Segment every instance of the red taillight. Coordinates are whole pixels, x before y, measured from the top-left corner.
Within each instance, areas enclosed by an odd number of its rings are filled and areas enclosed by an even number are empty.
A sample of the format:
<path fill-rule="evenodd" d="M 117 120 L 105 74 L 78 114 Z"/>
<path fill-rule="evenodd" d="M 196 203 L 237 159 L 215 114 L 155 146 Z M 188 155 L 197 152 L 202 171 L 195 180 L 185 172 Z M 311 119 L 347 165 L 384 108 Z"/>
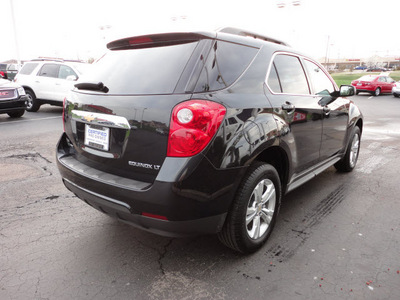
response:
<path fill-rule="evenodd" d="M 65 131 L 65 110 L 66 98 L 64 98 L 63 103 L 63 111 L 62 116 L 63 128 L 64 133 Z"/>
<path fill-rule="evenodd" d="M 168 220 L 166 216 L 157 215 L 149 213 L 143 212 L 142 215 L 146 217 L 157 219 L 162 220 Z"/>
<path fill-rule="evenodd" d="M 149 37 L 144 36 L 142 37 L 138 37 L 129 39 L 129 44 L 131 45 L 144 44 L 153 42 L 153 40 Z"/>
<path fill-rule="evenodd" d="M 178 104 L 173 110 L 170 125 L 169 138 L 168 143 L 167 156 L 174 157 L 187 157 L 195 155 L 202 151 L 209 143 L 217 131 L 225 115 L 226 111 L 225 107 L 220 104 L 214 102 L 203 100 L 191 100 Z"/>

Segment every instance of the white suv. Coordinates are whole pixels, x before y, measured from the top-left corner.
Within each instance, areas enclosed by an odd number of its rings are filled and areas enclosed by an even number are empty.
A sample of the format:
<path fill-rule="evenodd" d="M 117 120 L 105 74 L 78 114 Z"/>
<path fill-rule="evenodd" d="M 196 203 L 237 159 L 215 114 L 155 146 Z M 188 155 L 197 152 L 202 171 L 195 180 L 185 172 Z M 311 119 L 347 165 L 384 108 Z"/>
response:
<path fill-rule="evenodd" d="M 41 105 L 46 103 L 51 105 L 62 106 L 63 101 L 68 92 L 74 88 L 75 81 L 80 77 L 88 65 L 84 63 L 77 61 L 51 60 L 45 59 L 36 59 L 24 64 L 22 68 L 15 78 L 15 81 L 25 89 L 28 101 L 27 111 L 34 112 L 38 111 Z"/>

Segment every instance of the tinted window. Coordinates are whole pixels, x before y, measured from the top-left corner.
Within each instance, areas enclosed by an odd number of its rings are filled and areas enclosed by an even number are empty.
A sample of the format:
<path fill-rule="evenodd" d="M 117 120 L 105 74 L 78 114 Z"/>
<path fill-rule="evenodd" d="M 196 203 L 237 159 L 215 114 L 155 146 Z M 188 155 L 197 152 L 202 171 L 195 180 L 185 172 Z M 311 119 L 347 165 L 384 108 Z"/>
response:
<path fill-rule="evenodd" d="M 38 66 L 38 63 L 25 63 L 19 73 L 19 74 L 30 75 L 34 69 Z"/>
<path fill-rule="evenodd" d="M 208 56 L 204 67 L 202 71 L 198 82 L 195 89 L 195 92 L 200 92 L 220 90 L 229 86 L 236 81 L 245 70 L 257 53 L 259 49 L 221 41 L 216 41 L 211 51 Z"/>
<path fill-rule="evenodd" d="M 58 75 L 59 65 L 55 64 L 44 64 L 38 74 L 38 76 L 50 77 L 54 77 L 54 78 L 58 77 Z"/>
<path fill-rule="evenodd" d="M 370 75 L 367 75 L 363 76 L 357 80 L 364 81 L 372 81 L 378 77 L 376 76 Z"/>
<path fill-rule="evenodd" d="M 80 78 L 80 82 L 103 82 L 109 89 L 109 94 L 169 94 L 173 92 L 182 73 L 197 44 L 197 42 L 168 46 L 126 50 L 115 50 L 109 52 L 95 64 Z"/>
<path fill-rule="evenodd" d="M 386 82 L 386 81 L 385 77 L 379 77 L 378 81 L 381 82 Z"/>
<path fill-rule="evenodd" d="M 58 78 L 65 79 L 69 76 L 73 75 L 77 77 L 78 78 L 77 74 L 69 67 L 64 65 L 60 65 L 59 71 Z"/>
<path fill-rule="evenodd" d="M 280 54 L 275 57 L 274 62 L 279 80 L 282 93 L 299 94 L 310 94 L 310 93 L 306 77 L 303 69 L 298 57 L 288 55 L 284 55 Z"/>
<path fill-rule="evenodd" d="M 268 78 L 268 84 L 272 91 L 276 93 L 282 93 L 282 91 L 277 73 L 276 69 L 275 64 L 273 64 Z"/>
<path fill-rule="evenodd" d="M 310 77 L 314 91 L 315 94 L 329 94 L 335 91 L 334 85 L 333 84 L 329 78 L 319 66 L 312 62 L 307 60 L 304 60 L 306 68 Z"/>

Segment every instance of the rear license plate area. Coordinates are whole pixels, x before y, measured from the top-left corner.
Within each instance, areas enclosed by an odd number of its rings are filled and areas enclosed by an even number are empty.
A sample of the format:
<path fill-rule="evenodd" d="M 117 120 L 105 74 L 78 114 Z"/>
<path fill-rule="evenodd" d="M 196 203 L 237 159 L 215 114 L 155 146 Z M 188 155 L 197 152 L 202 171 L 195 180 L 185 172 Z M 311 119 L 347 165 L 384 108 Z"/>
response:
<path fill-rule="evenodd" d="M 102 126 L 85 124 L 85 131 L 84 142 L 85 146 L 87 146 L 96 149 L 105 151 L 109 151 L 110 129 Z"/>

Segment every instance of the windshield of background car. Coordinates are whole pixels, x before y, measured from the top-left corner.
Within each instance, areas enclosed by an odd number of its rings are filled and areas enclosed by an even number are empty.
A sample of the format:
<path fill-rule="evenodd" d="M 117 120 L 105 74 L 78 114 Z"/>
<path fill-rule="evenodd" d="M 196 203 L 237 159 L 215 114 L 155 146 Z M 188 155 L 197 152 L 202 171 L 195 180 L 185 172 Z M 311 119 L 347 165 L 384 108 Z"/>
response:
<path fill-rule="evenodd" d="M 372 81 L 377 78 L 377 76 L 365 75 L 367 76 L 363 76 L 357 80 L 361 81 Z"/>
<path fill-rule="evenodd" d="M 109 90 L 108 94 L 172 94 L 183 71 L 198 42 L 187 43 L 169 46 L 122 50 L 114 50 L 109 52 L 105 55 L 97 62 L 91 66 L 90 70 L 82 75 L 79 82 L 102 82 Z"/>

